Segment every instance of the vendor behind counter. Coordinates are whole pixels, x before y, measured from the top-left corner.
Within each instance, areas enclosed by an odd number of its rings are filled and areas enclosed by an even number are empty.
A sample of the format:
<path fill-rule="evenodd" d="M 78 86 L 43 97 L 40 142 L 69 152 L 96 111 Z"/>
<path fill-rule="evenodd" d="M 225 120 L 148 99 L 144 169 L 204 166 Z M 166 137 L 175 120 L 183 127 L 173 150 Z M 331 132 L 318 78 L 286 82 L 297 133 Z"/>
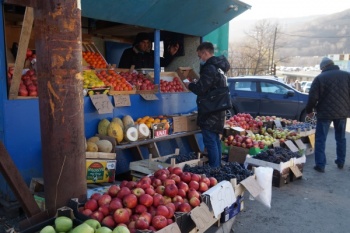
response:
<path fill-rule="evenodd" d="M 138 33 L 133 44 L 133 47 L 124 50 L 119 63 L 119 68 L 124 68 L 129 69 L 133 64 L 135 67 L 135 69 L 148 68 L 154 68 L 154 51 L 150 48 L 152 48 L 152 41 L 151 36 L 147 33 L 141 32 L 143 33 Z M 160 67 L 164 67 L 168 66 L 175 56 L 179 49 L 179 44 L 178 43 L 168 46 L 167 50 L 164 54 L 164 57 L 160 57 Z"/>

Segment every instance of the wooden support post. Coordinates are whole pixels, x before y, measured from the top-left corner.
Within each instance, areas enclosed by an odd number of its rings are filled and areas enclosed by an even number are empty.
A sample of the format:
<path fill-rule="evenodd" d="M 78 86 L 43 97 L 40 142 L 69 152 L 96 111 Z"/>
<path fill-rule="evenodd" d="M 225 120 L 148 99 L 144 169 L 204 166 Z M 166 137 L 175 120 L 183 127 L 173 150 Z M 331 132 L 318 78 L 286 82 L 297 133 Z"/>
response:
<path fill-rule="evenodd" d="M 9 93 L 9 99 L 13 100 L 17 99 L 19 87 L 26 57 L 26 53 L 28 46 L 32 30 L 34 17 L 33 12 L 33 8 L 29 7 L 26 7 L 20 38 L 18 46 L 17 56 L 16 57 L 14 71 Z"/>
<path fill-rule="evenodd" d="M 6 149 L 3 143 L 0 140 L 0 171 L 11 188 L 17 199 L 21 205 L 24 211 L 29 218 L 41 212 L 35 200 L 23 178 L 17 169 Z"/>
<path fill-rule="evenodd" d="M 63 2 L 58 0 L 39 0 L 34 12 L 34 27 L 36 42 L 37 68 L 40 120 L 44 182 L 45 186 L 45 204 L 50 213 L 55 212 L 59 208 L 65 206 L 71 198 L 85 199 L 87 191 L 86 176 L 84 117 L 83 77 L 81 73 L 82 65 L 81 28 L 81 11 L 80 0 L 67 0 Z"/>

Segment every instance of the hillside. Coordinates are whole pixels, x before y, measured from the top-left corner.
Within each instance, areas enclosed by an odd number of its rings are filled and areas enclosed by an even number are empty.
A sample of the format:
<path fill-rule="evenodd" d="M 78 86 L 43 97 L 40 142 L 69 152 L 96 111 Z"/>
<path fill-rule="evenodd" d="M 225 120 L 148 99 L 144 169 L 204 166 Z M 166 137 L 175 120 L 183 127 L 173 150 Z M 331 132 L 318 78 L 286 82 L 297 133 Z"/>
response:
<path fill-rule="evenodd" d="M 282 57 L 307 56 L 323 56 L 327 54 L 346 53 L 350 53 L 350 9 L 338 13 L 327 15 L 321 15 L 297 18 L 273 19 L 266 19 L 272 22 L 277 22 L 281 27 L 281 41 L 282 47 L 277 52 Z M 248 21 L 238 21 L 232 20 L 230 23 L 230 42 L 234 43 L 234 44 L 244 40 L 245 34 L 249 29 L 253 27 L 256 22 L 252 20 Z"/>

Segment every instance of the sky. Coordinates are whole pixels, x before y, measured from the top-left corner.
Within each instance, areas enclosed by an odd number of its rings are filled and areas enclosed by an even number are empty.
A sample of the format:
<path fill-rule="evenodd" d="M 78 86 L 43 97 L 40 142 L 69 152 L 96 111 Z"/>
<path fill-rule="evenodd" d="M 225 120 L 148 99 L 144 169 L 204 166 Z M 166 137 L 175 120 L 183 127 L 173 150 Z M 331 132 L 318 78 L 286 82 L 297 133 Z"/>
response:
<path fill-rule="evenodd" d="M 242 0 L 242 2 L 252 6 L 250 10 L 249 9 L 240 15 L 235 18 L 235 20 L 248 20 L 253 19 L 276 18 L 280 18 L 299 17 L 315 15 L 326 14 L 330 14 L 343 11 L 343 10 L 350 9 L 350 0 Z"/>

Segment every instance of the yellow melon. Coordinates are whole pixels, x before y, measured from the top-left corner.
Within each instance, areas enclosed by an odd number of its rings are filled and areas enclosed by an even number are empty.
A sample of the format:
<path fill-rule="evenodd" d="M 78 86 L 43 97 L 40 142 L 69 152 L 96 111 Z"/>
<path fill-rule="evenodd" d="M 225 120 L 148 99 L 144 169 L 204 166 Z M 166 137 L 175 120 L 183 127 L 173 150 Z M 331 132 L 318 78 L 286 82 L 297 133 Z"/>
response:
<path fill-rule="evenodd" d="M 100 138 L 96 136 L 94 136 L 89 138 L 88 137 L 87 142 L 94 142 L 95 143 L 100 140 Z"/>
<path fill-rule="evenodd" d="M 98 140 L 100 141 L 96 142 L 96 144 L 98 147 L 98 151 L 101 152 L 110 153 L 112 151 L 113 147 L 112 143 L 108 140 Z"/>
<path fill-rule="evenodd" d="M 107 130 L 108 126 L 110 123 L 111 122 L 107 119 L 102 119 L 98 124 L 98 133 L 103 135 L 107 135 Z"/>
<path fill-rule="evenodd" d="M 121 127 L 118 123 L 114 122 L 111 122 L 107 128 L 107 135 L 112 137 L 115 138 L 117 143 L 120 143 L 123 139 L 123 131 Z"/>
<path fill-rule="evenodd" d="M 98 145 L 97 147 L 96 143 L 92 142 L 87 142 L 87 147 L 86 151 L 91 152 L 98 152 Z"/>
<path fill-rule="evenodd" d="M 125 115 L 122 120 L 124 127 L 124 131 L 128 129 L 129 127 L 134 126 L 135 123 L 134 122 L 133 118 L 129 115 Z"/>
<path fill-rule="evenodd" d="M 124 126 L 123 122 L 120 118 L 116 117 L 114 118 L 113 118 L 111 122 L 115 122 L 119 124 L 122 128 L 123 132 L 124 130 Z"/>

